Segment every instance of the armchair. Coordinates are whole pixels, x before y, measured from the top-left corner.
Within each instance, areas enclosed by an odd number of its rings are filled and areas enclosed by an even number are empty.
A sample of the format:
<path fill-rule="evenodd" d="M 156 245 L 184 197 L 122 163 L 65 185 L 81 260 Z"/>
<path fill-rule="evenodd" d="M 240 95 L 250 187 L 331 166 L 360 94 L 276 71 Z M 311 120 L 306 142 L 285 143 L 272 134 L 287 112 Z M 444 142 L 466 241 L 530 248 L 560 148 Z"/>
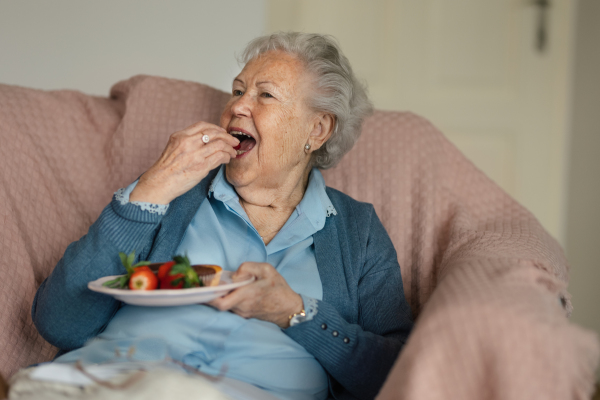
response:
<path fill-rule="evenodd" d="M 568 266 L 560 246 L 547 234 L 531 214 L 512 199 L 467 160 L 442 134 L 423 118 L 410 113 L 378 111 L 366 121 L 360 141 L 336 168 L 324 172 L 326 183 L 360 200 L 373 203 L 396 247 L 402 271 L 405 292 L 416 320 L 415 328 L 378 397 L 382 399 L 583 399 L 591 396 L 600 349 L 595 335 L 569 322 L 567 318 L 572 308 L 567 290 Z M 0 84 L 0 255 L 0 373 L 7 378 L 26 365 L 51 359 L 57 350 L 42 339 L 31 322 L 30 310 L 34 292 L 61 256 L 68 244 L 82 236 L 117 189 L 127 185 L 154 163 L 170 134 L 199 120 L 216 122 L 229 95 L 201 84 L 148 76 L 137 76 L 113 86 L 109 98 L 89 96 L 75 91 L 41 91 Z"/>

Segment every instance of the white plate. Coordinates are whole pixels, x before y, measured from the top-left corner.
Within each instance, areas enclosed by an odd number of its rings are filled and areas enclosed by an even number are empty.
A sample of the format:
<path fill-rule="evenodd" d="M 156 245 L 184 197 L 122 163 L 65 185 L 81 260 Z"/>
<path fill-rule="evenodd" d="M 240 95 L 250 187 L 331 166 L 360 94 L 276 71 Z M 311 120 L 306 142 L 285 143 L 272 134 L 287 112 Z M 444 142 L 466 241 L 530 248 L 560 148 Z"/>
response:
<path fill-rule="evenodd" d="M 209 302 L 214 299 L 223 296 L 232 290 L 248 284 L 254 281 L 254 277 L 244 281 L 237 282 L 233 282 L 231 278 L 233 272 L 224 270 L 222 273 L 220 283 L 216 286 L 180 289 L 166 289 L 146 291 L 136 290 L 109 288 L 101 285 L 105 282 L 116 278 L 123 275 L 107 276 L 88 283 L 88 288 L 93 291 L 109 295 L 127 304 L 143 306 L 174 306 L 189 305 Z"/>

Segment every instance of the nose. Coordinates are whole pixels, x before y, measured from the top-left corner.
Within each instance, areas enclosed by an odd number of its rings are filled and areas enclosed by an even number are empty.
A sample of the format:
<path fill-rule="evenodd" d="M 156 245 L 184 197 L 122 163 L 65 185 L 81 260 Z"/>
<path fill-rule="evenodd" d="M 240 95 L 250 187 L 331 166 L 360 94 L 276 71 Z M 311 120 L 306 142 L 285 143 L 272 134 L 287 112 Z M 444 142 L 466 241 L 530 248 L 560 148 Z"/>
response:
<path fill-rule="evenodd" d="M 232 114 L 239 117 L 250 117 L 252 113 L 252 102 L 248 93 L 244 93 L 243 95 L 235 99 L 231 107 Z"/>

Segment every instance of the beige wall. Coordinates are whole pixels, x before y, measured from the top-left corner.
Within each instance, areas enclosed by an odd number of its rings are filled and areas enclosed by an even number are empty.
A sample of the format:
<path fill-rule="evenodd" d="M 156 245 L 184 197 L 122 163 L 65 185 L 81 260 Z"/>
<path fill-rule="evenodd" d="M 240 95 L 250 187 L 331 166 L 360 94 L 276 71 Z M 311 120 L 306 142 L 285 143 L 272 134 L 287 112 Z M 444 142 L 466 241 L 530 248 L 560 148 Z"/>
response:
<path fill-rule="evenodd" d="M 370 94 L 376 108 L 394 110 L 409 110 L 425 117 L 435 125 L 478 167 L 535 215 L 546 229 L 563 244 L 565 236 L 564 220 L 566 183 L 569 99 L 571 75 L 569 71 L 572 48 L 572 27 L 574 20 L 574 1 L 553 2 L 547 25 L 548 45 L 543 53 L 535 49 L 535 39 L 538 26 L 539 10 L 530 2 L 497 0 L 481 2 L 474 0 L 293 0 L 267 0 L 267 26 L 269 30 L 297 30 L 332 34 L 337 38 L 359 77 L 367 81 Z"/>
<path fill-rule="evenodd" d="M 265 0 L 230 0 L 224 1 L 202 0 L 172 0 L 168 1 L 146 0 L 103 0 L 95 1 L 65 0 L 19 0 L 15 1 L 0 1 L 0 83 L 47 89 L 76 89 L 90 94 L 107 95 L 111 84 L 137 74 L 151 74 L 202 82 L 229 91 L 232 80 L 239 70 L 233 53 L 242 49 L 251 38 L 263 33 L 265 21 Z"/>
<path fill-rule="evenodd" d="M 572 317 L 573 321 L 600 333 L 600 23 L 600 2 L 596 0 L 580 0 L 579 4 L 574 69 L 572 124 L 567 220 L 567 232 L 566 248 L 568 258 L 572 266 L 570 288 L 573 297 L 574 311 Z"/>

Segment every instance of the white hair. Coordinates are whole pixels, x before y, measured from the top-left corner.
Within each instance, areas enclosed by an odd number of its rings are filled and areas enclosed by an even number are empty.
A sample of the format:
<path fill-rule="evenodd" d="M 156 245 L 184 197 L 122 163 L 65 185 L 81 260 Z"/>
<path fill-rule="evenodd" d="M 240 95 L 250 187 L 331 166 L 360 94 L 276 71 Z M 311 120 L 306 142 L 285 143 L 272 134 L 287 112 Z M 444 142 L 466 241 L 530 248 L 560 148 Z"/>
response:
<path fill-rule="evenodd" d="M 256 38 L 249 43 L 240 58 L 240 62 L 245 64 L 259 55 L 269 51 L 280 50 L 298 57 L 304 64 L 307 71 L 315 77 L 315 87 L 308 105 L 315 111 L 328 113 L 335 116 L 335 127 L 329 140 L 319 149 L 313 153 L 312 163 L 315 167 L 326 169 L 335 166 L 353 146 L 360 136 L 363 119 L 372 113 L 373 107 L 368 97 L 366 87 L 355 76 L 348 60 L 343 54 L 335 38 L 329 35 L 313 34 L 294 32 L 280 32 Z"/>

